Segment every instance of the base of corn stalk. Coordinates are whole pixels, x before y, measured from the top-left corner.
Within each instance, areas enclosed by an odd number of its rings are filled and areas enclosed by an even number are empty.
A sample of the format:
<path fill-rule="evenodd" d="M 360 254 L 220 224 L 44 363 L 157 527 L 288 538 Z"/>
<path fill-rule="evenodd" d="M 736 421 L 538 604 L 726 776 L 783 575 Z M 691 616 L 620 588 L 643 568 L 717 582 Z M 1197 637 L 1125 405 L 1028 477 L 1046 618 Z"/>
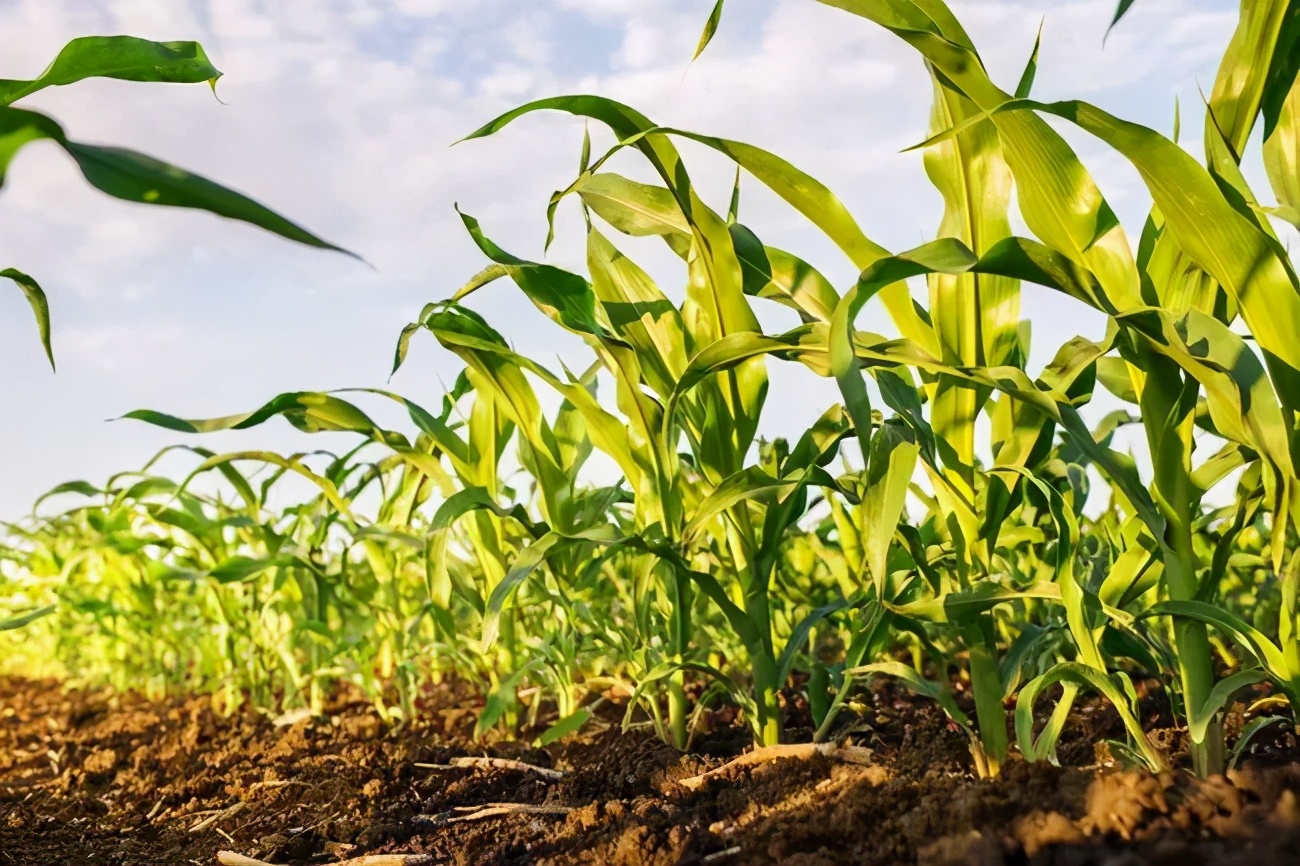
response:
<path fill-rule="evenodd" d="M 789 760 L 807 760 L 820 756 L 844 762 L 865 765 L 874 764 L 874 752 L 870 748 L 832 743 L 806 743 L 759 747 L 703 774 L 678 780 L 676 784 L 693 791 L 701 788 L 712 779 L 722 776 L 737 768 L 755 766 L 776 761 Z"/>

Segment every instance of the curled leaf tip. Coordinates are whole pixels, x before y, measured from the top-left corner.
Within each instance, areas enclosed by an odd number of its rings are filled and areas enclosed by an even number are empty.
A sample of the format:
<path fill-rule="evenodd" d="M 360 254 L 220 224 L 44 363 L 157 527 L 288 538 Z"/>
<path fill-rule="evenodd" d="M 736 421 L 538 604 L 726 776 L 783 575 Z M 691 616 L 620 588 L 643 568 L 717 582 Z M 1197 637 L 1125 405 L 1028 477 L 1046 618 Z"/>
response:
<path fill-rule="evenodd" d="M 228 105 L 220 97 L 217 91 L 217 83 L 224 73 L 217 72 L 214 76 L 208 79 L 206 83 L 208 84 L 213 95 L 217 102 L 223 105 Z"/>

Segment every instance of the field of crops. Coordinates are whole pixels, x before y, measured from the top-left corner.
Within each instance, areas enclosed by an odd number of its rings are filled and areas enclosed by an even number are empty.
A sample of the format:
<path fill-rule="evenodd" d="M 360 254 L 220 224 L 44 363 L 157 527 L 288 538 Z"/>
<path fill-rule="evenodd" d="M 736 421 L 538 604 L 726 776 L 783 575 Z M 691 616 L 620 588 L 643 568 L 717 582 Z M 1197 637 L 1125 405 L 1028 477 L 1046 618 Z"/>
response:
<path fill-rule="evenodd" d="M 586 272 L 574 273 L 500 248 L 488 223 L 460 215 L 485 267 L 395 333 L 394 370 L 412 353 L 452 352 L 464 370 L 447 391 L 404 395 L 375 389 L 284 393 L 245 414 L 202 421 L 140 408 L 127 418 L 175 431 L 192 471 L 172 478 L 147 467 L 56 488 L 4 534 L 0 558 L 0 719 L 14 722 L 0 750 L 0 860 L 22 864 L 39 838 L 101 842 L 136 802 L 161 849 L 123 847 L 100 862 L 209 862 L 219 847 L 297 864 L 392 852 L 392 863 L 1065 862 L 1289 862 L 1299 838 L 1300 566 L 1300 280 L 1280 234 L 1300 225 L 1300 1 L 1242 0 L 1239 24 L 1206 95 L 1206 125 L 1196 146 L 1080 101 L 1035 102 L 1036 44 L 1018 81 L 995 83 L 944 0 L 822 0 L 844 11 L 844 27 L 883 27 L 914 48 L 934 87 L 930 129 L 916 131 L 916 154 L 944 203 L 934 240 L 900 253 L 875 244 L 816 172 L 754 145 L 657 125 L 633 108 L 593 94 L 524 104 L 467 136 L 536 136 L 535 113 L 565 112 L 588 121 L 575 169 L 537 221 L 572 207 L 586 220 Z M 73 143 L 48 117 L 8 106 L 35 89 L 93 75 L 202 82 L 217 76 L 200 49 L 84 42 L 34 82 L 0 82 L 0 171 L 27 140 L 56 139 L 96 187 L 124 199 L 208 209 L 320 247 L 332 246 L 253 202 L 138 155 Z M 845 287 L 744 224 L 745 188 L 761 184 L 818 228 L 861 275 Z M 262 778 L 277 730 L 299 738 L 284 754 L 369 755 L 302 808 L 355 813 L 346 827 L 322 823 L 291 845 L 294 791 L 326 784 L 321 773 Z M 761 439 L 771 367 L 834 380 L 841 397 L 788 441 Z M 1107 317 L 1104 339 L 1073 338 L 1034 370 L 1020 296 L 1050 292 Z M 1088 134 L 1136 168 L 1151 200 L 1145 225 L 1122 225 L 1061 129 Z M 589 349 L 583 366 L 526 358 L 482 311 L 528 303 Z M 284 420 L 303 433 L 300 453 L 212 453 L 201 434 Z M 731 201 L 703 201 L 678 146 L 716 151 L 737 167 Z M 661 287 L 619 245 L 628 238 L 659 238 L 681 261 L 679 284 Z M 73 800 L 116 790 L 75 836 L 57 835 L 28 801 L 33 790 L 62 823 Z M 129 743 L 172 736 L 195 756 L 142 769 Z M 49 307 L 35 279 L 4 270 L 30 299 L 49 350 Z M 151 720 L 139 728 L 77 730 L 87 716 L 118 713 Z M 202 791 L 165 787 L 200 765 L 230 770 Z M 700 53 L 728 22 L 722 1 L 701 11 Z M 352 451 L 320 452 L 307 433 L 351 433 Z M 45 715 L 72 747 L 70 759 L 28 726 Z M 203 760 L 225 731 L 249 748 L 241 757 Z M 477 755 L 523 762 L 461 766 L 452 782 L 427 775 Z M 860 330 L 867 308 L 887 311 L 891 334 Z M 107 61 L 140 51 L 143 73 L 116 74 Z M 761 329 L 761 306 L 781 306 L 788 329 Z M 605 779 L 622 763 L 631 768 L 626 792 Z M 282 793 L 259 806 L 253 776 Z M 395 403 L 409 424 L 379 426 Z M 905 816 L 942 814 L 910 832 Z M 208 731 L 187 744 L 183 723 Z"/>

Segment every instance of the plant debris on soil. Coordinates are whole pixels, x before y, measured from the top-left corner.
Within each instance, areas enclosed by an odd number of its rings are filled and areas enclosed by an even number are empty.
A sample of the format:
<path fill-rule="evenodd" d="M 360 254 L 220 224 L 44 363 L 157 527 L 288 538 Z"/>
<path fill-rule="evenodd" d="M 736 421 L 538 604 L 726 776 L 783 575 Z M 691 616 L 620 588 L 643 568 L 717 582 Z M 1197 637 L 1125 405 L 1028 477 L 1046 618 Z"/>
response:
<path fill-rule="evenodd" d="M 692 754 L 681 754 L 642 728 L 622 733 L 615 714 L 573 739 L 538 750 L 518 741 L 484 745 L 471 739 L 477 705 L 452 691 L 428 697 L 417 722 L 393 729 L 365 703 L 339 698 L 323 718 L 275 719 L 250 711 L 225 719 L 204 696 L 158 702 L 104 691 L 66 691 L 56 683 L 0 679 L 0 866 L 87 863 L 173 866 L 219 862 L 286 864 L 699 864 L 977 864 L 1290 864 L 1300 860 L 1300 769 L 1293 735 L 1284 729 L 1225 776 L 1199 781 L 1182 771 L 1159 776 L 1122 769 L 1106 756 L 1072 754 L 1063 738 L 1062 767 L 1014 762 L 994 781 L 974 778 L 963 737 L 935 707 L 881 684 L 867 710 L 836 747 L 797 749 L 728 763 L 749 750 L 746 733 L 719 720 L 698 736 Z M 1091 741 L 1109 725 L 1104 704 L 1083 704 L 1071 722 L 1075 742 Z"/>

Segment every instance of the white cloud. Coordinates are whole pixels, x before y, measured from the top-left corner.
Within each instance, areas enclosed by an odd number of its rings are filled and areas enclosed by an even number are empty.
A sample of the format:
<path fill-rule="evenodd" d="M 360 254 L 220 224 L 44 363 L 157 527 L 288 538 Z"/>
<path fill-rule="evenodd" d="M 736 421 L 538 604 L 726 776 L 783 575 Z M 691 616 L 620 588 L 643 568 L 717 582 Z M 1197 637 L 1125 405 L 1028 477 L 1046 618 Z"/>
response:
<path fill-rule="evenodd" d="M 191 334 L 178 325 L 167 325 L 157 328 L 143 328 L 119 325 L 99 328 L 72 327 L 60 332 L 60 354 L 67 365 L 91 365 L 120 374 L 141 374 L 157 363 L 160 356 L 173 354 L 182 346 L 187 351 L 196 351 L 199 347 L 193 343 Z"/>

